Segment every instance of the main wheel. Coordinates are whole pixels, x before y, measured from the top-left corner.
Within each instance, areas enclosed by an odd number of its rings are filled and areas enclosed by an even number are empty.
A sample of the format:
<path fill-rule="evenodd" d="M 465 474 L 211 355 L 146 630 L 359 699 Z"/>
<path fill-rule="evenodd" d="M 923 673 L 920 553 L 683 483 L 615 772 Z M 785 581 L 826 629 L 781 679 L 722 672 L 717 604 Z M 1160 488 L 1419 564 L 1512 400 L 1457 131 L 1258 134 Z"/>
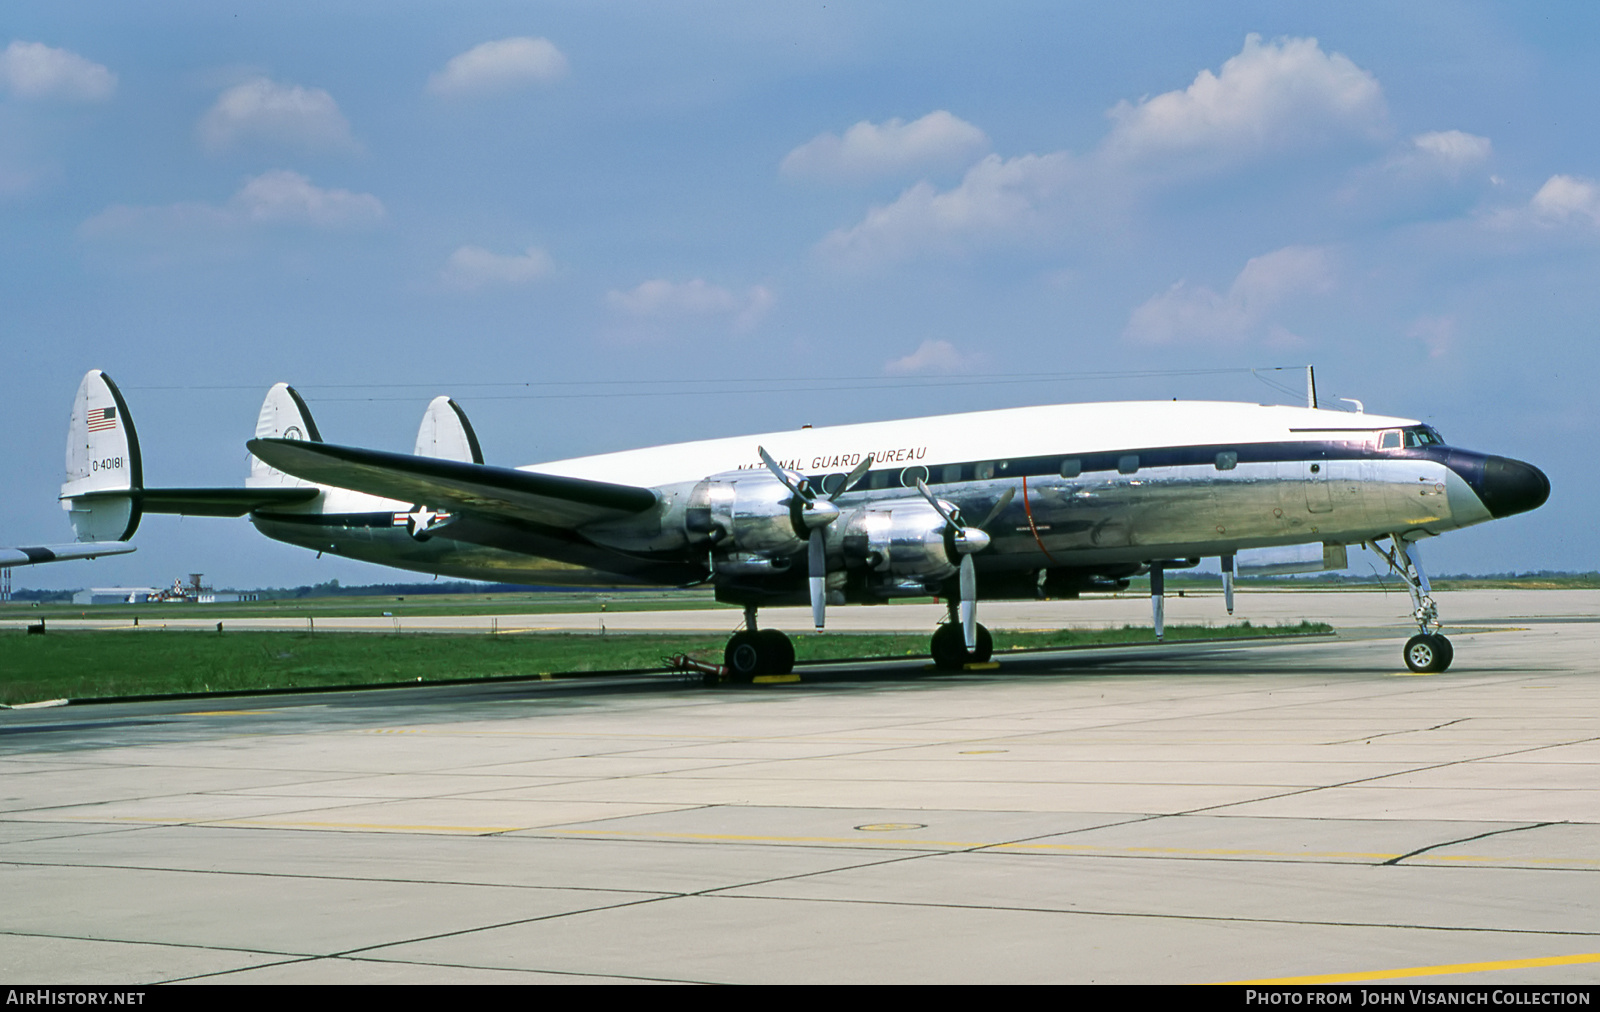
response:
<path fill-rule="evenodd" d="M 939 626 L 933 635 L 931 643 L 931 653 L 936 667 L 942 670 L 956 671 L 962 669 L 966 664 L 987 662 L 992 655 L 992 638 L 988 630 L 980 624 L 976 626 L 976 647 L 971 651 L 967 651 L 962 626 L 952 622 Z"/>
<path fill-rule="evenodd" d="M 759 650 L 765 660 L 764 666 L 768 674 L 790 674 L 793 670 L 795 659 L 795 650 L 792 640 L 780 630 L 768 628 L 759 630 L 756 635 Z"/>
<path fill-rule="evenodd" d="M 1407 641 L 1403 656 L 1410 671 L 1421 673 L 1441 672 L 1447 668 L 1453 659 L 1453 648 L 1446 637 L 1436 634 L 1418 634 Z"/>
<path fill-rule="evenodd" d="M 748 681 L 766 671 L 765 663 L 768 651 L 764 649 L 759 633 L 745 632 L 737 632 L 730 638 L 725 649 L 724 662 L 730 678 L 736 681 Z"/>

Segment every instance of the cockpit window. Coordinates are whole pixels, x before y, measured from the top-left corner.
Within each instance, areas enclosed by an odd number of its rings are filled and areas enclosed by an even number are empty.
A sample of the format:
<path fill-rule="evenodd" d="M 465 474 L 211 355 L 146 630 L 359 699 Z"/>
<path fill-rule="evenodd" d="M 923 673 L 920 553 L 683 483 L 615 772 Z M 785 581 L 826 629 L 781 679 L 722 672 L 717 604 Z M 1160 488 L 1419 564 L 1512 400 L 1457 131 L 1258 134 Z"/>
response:
<path fill-rule="evenodd" d="M 1392 430 L 1381 433 L 1379 441 L 1379 449 L 1415 448 L 1444 445 L 1444 440 L 1434 428 L 1425 425 L 1411 427 L 1397 431 Z"/>

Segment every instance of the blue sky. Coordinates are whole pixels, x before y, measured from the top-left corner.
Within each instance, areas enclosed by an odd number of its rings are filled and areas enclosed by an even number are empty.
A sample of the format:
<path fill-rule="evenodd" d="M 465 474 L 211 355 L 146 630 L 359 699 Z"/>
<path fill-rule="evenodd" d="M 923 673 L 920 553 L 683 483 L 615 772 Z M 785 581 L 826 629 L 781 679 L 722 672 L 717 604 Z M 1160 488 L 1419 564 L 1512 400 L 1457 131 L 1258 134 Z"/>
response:
<path fill-rule="evenodd" d="M 1316 363 L 1322 394 L 1433 422 L 1452 443 L 1536 462 L 1555 486 L 1543 510 L 1439 539 L 1428 560 L 1439 571 L 1600 568 L 1592 515 L 1600 264 L 1600 134 L 1594 121 L 1600 9 L 1578 4 L 991 4 L 270 4 L 63 2 L 9 9 L 0 37 L 0 377 L 9 434 L 0 446 L 0 544 L 70 541 L 57 498 L 69 402 L 84 371 L 102 367 L 121 385 L 139 425 L 150 485 L 238 484 L 260 396 L 279 379 L 301 389 L 328 440 L 408 450 L 428 399 L 451 393 L 473 417 L 490 462 L 511 464 L 740 432 L 1056 401 L 1168 398 L 1292 401 L 1247 369 Z M 149 517 L 133 557 L 17 571 L 22 586 L 146 584 L 201 570 L 219 587 L 407 578 L 269 542 L 242 521 Z"/>

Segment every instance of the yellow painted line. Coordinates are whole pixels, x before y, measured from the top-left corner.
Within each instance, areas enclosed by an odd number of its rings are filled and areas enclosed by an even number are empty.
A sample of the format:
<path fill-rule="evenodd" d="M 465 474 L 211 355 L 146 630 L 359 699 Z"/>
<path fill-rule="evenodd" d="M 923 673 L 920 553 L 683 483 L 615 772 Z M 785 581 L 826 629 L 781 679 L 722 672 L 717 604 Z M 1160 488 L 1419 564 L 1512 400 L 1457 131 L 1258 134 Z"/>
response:
<path fill-rule="evenodd" d="M 1388 677 L 1433 677 L 1441 672 L 1413 672 L 1408 670 L 1401 672 L 1392 672 Z"/>
<path fill-rule="evenodd" d="M 751 681 L 755 684 L 773 684 L 796 683 L 801 682 L 801 675 L 792 674 L 770 675 L 755 676 Z"/>
<path fill-rule="evenodd" d="M 1304 985 L 1360 982 L 1455 974 L 1465 974 L 1505 970 L 1600 963 L 1600 952 L 1564 956 L 1472 963 L 1453 964 L 1337 974 L 1220 982 L 1227 985 Z"/>

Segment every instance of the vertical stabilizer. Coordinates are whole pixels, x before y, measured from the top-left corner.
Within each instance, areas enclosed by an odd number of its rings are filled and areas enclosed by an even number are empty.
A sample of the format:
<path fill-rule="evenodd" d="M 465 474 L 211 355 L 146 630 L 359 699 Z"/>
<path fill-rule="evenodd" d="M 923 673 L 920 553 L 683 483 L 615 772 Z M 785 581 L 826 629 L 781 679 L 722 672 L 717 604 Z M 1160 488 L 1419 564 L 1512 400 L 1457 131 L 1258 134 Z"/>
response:
<path fill-rule="evenodd" d="M 121 541 L 130 538 L 138 527 L 141 513 L 137 496 L 143 482 L 137 435 L 125 401 L 111 378 L 98 370 L 91 370 L 82 380 L 73 405 L 66 452 L 66 478 L 60 494 L 80 542 Z"/>
<path fill-rule="evenodd" d="M 418 434 L 414 451 L 415 455 L 481 464 L 484 460 L 474 429 L 461 407 L 448 396 L 438 396 L 430 403 L 424 415 Z"/>
<path fill-rule="evenodd" d="M 272 438 L 321 442 L 322 438 L 309 409 L 299 394 L 289 385 L 280 382 L 270 389 L 262 405 L 255 431 L 255 438 Z M 252 455 L 250 475 L 246 483 L 249 487 L 272 486 L 295 487 L 304 486 L 308 483 L 271 467 Z"/>

